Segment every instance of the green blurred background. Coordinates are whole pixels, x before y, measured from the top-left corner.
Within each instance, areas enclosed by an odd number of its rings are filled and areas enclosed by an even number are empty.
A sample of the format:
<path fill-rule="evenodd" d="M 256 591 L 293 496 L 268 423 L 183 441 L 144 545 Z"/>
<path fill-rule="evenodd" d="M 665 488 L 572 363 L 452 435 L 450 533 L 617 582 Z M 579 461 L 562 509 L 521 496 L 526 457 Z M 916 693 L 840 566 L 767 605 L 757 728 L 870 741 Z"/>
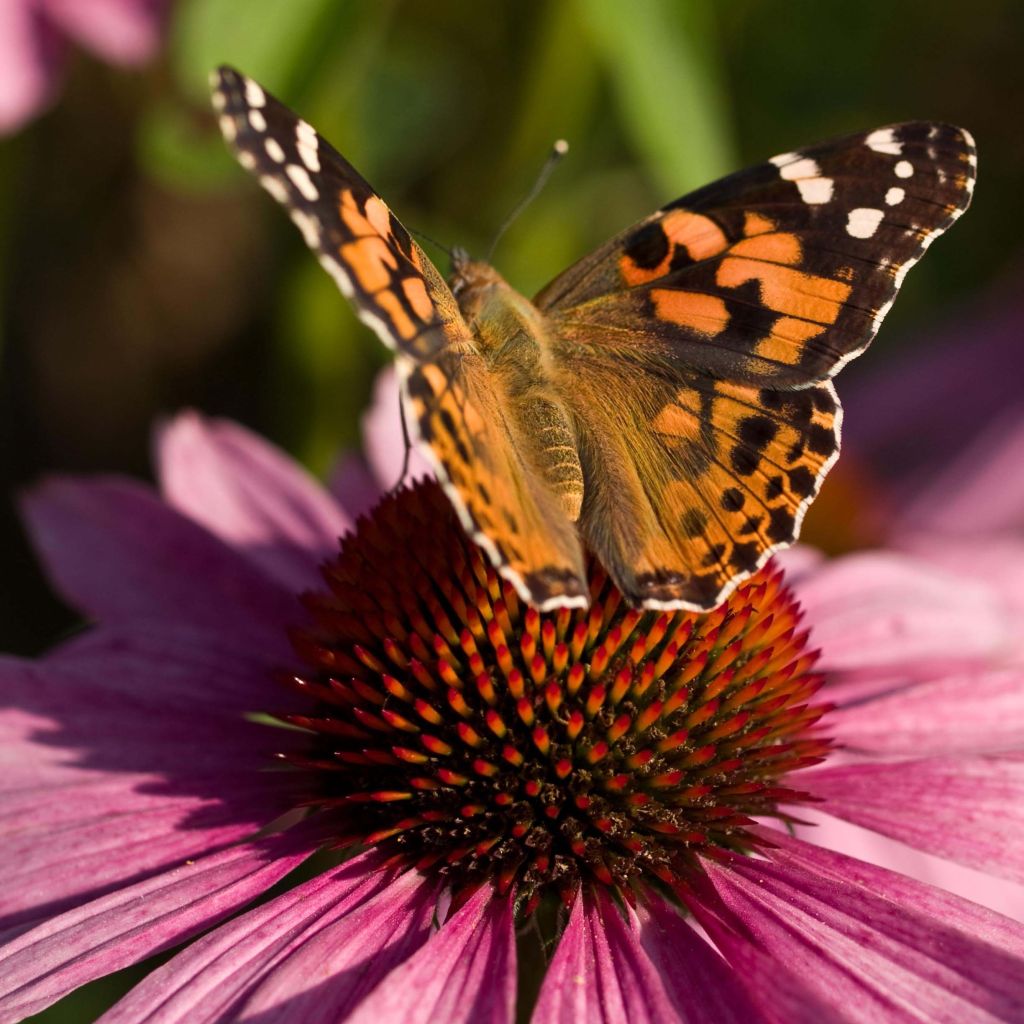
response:
<path fill-rule="evenodd" d="M 340 447 L 357 445 L 359 418 L 385 351 L 357 321 L 284 216 L 225 152 L 207 101 L 207 72 L 221 61 L 235 64 L 295 108 L 358 166 L 408 226 L 479 254 L 530 183 L 555 137 L 566 137 L 573 147 L 547 188 L 509 232 L 495 259 L 506 278 L 528 294 L 599 242 L 662 203 L 741 165 L 836 134 L 911 118 L 934 118 L 962 124 L 974 133 L 981 153 L 975 207 L 914 273 L 868 358 L 877 366 L 981 293 L 1014 285 L 1020 268 L 1024 9 L 1018 0 L 856 3 L 666 0 L 521 0 L 488 3 L 315 0 L 181 0 L 170 7 L 163 53 L 142 72 L 125 73 L 82 55 L 72 58 L 59 102 L 31 126 L 0 144 L 0 257 L 2 340 L 0 472 L 7 495 L 49 471 L 148 472 L 149 430 L 155 419 L 186 405 L 237 418 L 286 446 L 317 472 L 326 472 Z M 48 592 L 7 503 L 0 546 L 0 645 L 19 654 L 37 652 L 71 620 Z M 43 1015 L 49 1021 L 87 1021 L 124 981 L 114 979 Z"/>

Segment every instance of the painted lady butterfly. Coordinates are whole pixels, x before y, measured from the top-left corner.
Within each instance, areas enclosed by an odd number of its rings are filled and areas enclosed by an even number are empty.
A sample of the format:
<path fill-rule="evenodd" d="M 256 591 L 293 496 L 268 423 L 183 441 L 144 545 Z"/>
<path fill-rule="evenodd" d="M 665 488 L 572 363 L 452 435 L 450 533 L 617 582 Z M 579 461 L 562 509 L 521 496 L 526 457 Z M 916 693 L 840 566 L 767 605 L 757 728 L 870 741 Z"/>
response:
<path fill-rule="evenodd" d="M 447 283 L 389 209 L 357 172 L 307 124 L 249 79 L 225 67 L 213 75 L 213 97 L 224 134 L 244 167 L 282 204 L 358 314 L 395 353 L 410 423 L 466 527 L 520 594 L 539 608 L 588 605 L 583 544 L 597 556 L 631 604 L 651 608 L 711 609 L 798 533 L 802 518 L 839 451 L 841 408 L 830 379 L 872 340 L 909 268 L 969 205 L 977 164 L 969 133 L 940 123 L 912 122 L 845 137 L 780 156 L 695 191 L 628 229 L 560 275 L 531 301 L 514 290 L 492 267 L 456 251 Z"/>

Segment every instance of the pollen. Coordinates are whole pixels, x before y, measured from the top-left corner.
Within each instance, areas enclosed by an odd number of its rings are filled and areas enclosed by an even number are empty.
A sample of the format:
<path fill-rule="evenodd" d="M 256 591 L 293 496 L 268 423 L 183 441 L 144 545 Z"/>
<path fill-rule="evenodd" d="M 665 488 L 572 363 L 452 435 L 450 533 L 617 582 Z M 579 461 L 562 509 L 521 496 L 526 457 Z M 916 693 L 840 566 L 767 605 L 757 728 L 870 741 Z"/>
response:
<path fill-rule="evenodd" d="M 596 561 L 589 564 L 590 607 L 541 613 L 524 603 L 465 534 L 438 485 L 425 481 L 389 496 L 343 540 L 339 555 L 323 567 L 324 590 L 303 598 L 311 623 L 291 636 L 307 670 L 282 680 L 309 698 L 309 711 L 281 717 L 309 734 L 308 751 L 281 757 L 305 778 L 307 805 L 337 818 L 339 846 L 380 846 L 399 864 L 445 874 L 457 892 L 488 882 L 530 907 L 551 891 L 570 901 L 581 884 L 604 884 L 625 898 L 642 886 L 684 887 L 703 856 L 718 850 L 751 852 L 760 840 L 747 828 L 755 817 L 790 819 L 787 808 L 811 798 L 785 784 L 785 775 L 822 761 L 831 745 L 819 722 L 827 707 L 814 699 L 822 681 L 796 604 L 777 570 L 768 566 L 738 588 L 722 606 L 707 614 L 631 610 Z"/>

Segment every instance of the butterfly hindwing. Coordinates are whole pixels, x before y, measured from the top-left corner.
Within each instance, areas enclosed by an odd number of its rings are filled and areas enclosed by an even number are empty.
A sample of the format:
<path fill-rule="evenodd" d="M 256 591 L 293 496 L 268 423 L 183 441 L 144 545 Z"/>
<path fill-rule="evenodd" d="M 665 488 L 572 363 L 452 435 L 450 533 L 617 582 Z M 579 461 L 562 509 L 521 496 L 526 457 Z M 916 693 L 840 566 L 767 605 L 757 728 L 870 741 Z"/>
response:
<path fill-rule="evenodd" d="M 466 509 L 462 521 L 500 569 L 534 605 L 542 609 L 559 606 L 584 606 L 589 602 L 583 558 L 575 527 L 524 452 L 528 449 L 513 419 L 508 414 L 509 398 L 477 352 L 451 349 L 426 363 L 409 367 L 405 385 L 419 434 L 442 467 L 447 489 L 457 508 Z"/>

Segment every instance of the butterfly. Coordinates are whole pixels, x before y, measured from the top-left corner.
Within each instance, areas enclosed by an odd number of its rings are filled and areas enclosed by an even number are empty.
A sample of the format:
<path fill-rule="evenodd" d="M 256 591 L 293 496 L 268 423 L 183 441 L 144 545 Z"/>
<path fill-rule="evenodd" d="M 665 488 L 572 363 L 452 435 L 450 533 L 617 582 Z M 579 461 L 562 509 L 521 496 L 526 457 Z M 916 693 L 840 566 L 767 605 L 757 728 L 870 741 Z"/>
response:
<path fill-rule="evenodd" d="M 911 122 L 847 136 L 773 158 L 692 192 L 622 232 L 560 275 L 531 300 L 513 289 L 492 266 L 455 249 L 447 282 L 369 184 L 312 127 L 250 79 L 225 66 L 212 75 L 213 101 L 223 133 L 239 161 L 284 208 L 359 316 L 394 351 L 411 432 L 430 460 L 464 526 L 522 597 L 541 610 L 589 605 L 585 550 L 594 553 L 631 606 L 708 611 L 798 535 L 802 519 L 839 451 L 842 410 L 831 379 L 871 342 L 912 264 L 967 209 L 975 182 L 976 150 L 968 132 L 942 123 Z"/>

